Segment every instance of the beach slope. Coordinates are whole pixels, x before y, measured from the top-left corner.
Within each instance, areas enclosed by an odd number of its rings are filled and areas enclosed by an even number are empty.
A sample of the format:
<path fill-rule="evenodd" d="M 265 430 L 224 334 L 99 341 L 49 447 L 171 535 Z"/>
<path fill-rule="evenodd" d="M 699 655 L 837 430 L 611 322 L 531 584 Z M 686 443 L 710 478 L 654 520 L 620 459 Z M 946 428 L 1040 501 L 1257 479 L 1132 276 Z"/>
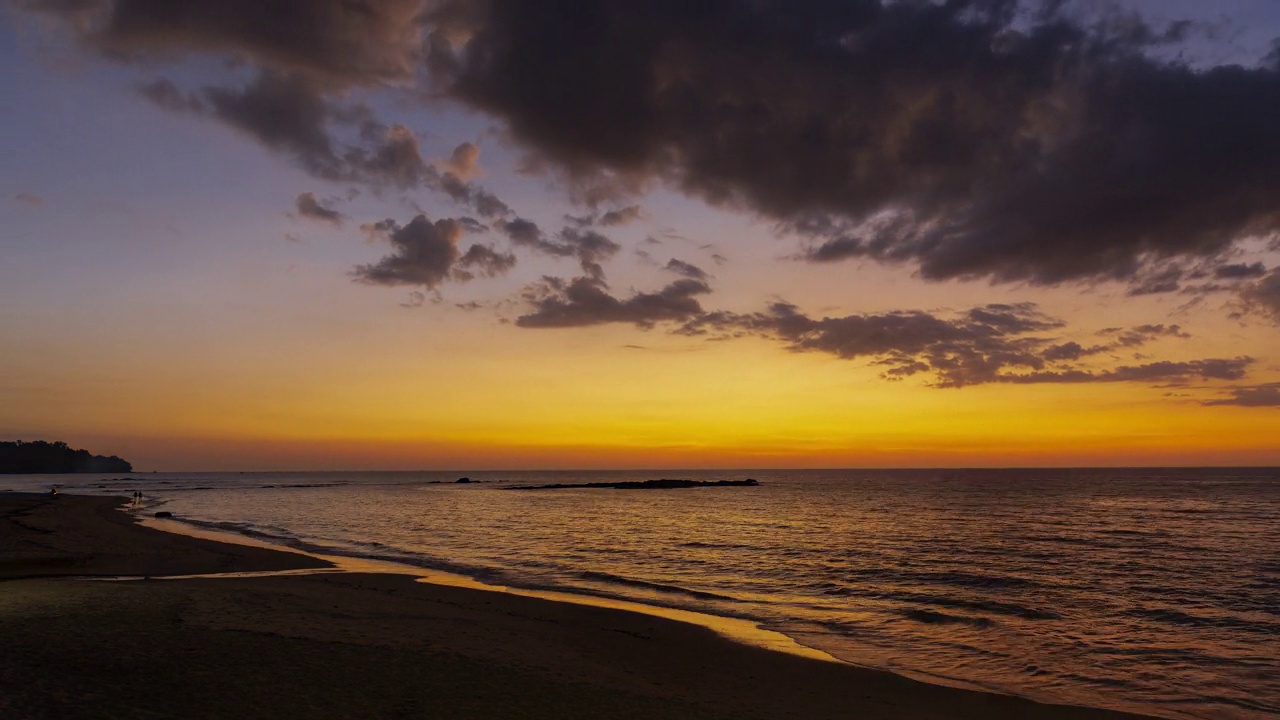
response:
<path fill-rule="evenodd" d="M 774 652 L 731 642 L 702 627 L 635 613 L 420 582 L 400 575 L 339 573 L 245 578 L 111 581 L 78 579 L 85 575 L 162 575 L 320 567 L 325 563 L 307 556 L 190 538 L 137 526 L 113 498 L 0 494 L 0 717 L 277 718 L 1015 718 L 1076 720 L 1133 717 L 1099 710 L 1038 704 L 1024 699 L 930 685 L 881 672 Z"/>

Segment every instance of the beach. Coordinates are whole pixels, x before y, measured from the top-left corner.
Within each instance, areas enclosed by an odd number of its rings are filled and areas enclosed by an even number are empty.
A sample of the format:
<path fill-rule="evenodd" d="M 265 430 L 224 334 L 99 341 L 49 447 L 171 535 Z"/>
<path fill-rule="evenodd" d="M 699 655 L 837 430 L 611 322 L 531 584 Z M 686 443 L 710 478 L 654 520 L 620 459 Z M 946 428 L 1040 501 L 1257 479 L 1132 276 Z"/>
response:
<path fill-rule="evenodd" d="M 407 575 L 342 573 L 163 580 L 158 576 L 322 568 L 325 562 L 308 556 L 167 533 L 137 525 L 117 498 L 0 493 L 0 635 L 6 643 L 0 658 L 0 715 L 7 718 L 84 717 L 201 717 L 754 718 L 1118 718 L 1135 716 L 1086 708 L 1046 705 L 1014 697 L 927 684 L 880 671 L 771 651 L 731 641 L 704 627 L 636 613 L 421 582 Z M 128 581 L 94 580 L 119 576 L 152 576 Z"/>

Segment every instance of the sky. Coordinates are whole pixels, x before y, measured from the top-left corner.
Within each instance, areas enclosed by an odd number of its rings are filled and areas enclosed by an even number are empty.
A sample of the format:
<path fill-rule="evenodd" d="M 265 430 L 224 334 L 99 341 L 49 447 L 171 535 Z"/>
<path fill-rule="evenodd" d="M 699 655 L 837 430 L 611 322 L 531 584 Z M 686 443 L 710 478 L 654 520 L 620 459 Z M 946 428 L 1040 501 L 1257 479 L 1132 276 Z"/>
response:
<path fill-rule="evenodd" d="M 1280 4 L 1267 0 L 1026 1 L 1000 0 L 784 0 L 624 3 L 514 0 L 9 0 L 0 4 L 0 253 L 0 439 L 56 439 L 157 470 L 916 467 L 1179 465 L 1280 465 Z"/>

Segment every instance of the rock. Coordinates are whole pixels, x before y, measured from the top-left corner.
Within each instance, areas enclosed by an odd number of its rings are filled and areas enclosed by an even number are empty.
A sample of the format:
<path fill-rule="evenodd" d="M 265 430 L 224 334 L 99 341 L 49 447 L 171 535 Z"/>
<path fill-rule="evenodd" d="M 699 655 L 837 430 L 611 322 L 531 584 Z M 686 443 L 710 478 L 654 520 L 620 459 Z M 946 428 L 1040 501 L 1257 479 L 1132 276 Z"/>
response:
<path fill-rule="evenodd" d="M 159 511 L 154 513 L 154 517 L 161 519 L 168 518 L 172 518 L 173 514 L 168 511 Z"/>
<path fill-rule="evenodd" d="M 467 484 L 473 482 L 467 477 L 461 477 L 454 482 L 460 484 Z"/>
<path fill-rule="evenodd" d="M 661 490 L 691 488 L 732 487 L 753 487 L 761 485 L 756 479 L 709 481 L 699 481 L 683 479 L 663 479 L 652 480 L 569 484 L 529 485 L 511 486 L 504 489 L 513 490 L 535 490 L 580 489 L 590 488 L 595 489 L 647 490 Z"/>

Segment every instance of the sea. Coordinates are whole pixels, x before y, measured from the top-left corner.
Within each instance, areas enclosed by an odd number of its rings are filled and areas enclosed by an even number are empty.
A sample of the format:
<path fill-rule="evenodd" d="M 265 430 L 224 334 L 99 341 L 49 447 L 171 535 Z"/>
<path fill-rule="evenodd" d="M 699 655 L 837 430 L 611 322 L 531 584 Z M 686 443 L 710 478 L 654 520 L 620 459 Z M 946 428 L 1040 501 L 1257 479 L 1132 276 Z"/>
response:
<path fill-rule="evenodd" d="M 185 522 L 315 553 L 379 560 L 465 575 L 489 584 L 600 597 L 745 619 L 845 661 L 935 682 L 1019 695 L 1045 701 L 1135 711 L 1168 718 L 1280 719 L 1280 468 L 1192 469 L 1170 469 L 467 472 L 470 483 L 457 483 L 458 472 L 145 473 L 126 476 L 0 476 L 0 489 L 45 490 L 59 482 L 65 492 L 143 496 L 139 514 L 167 510 Z M 520 485 L 656 480 L 758 480 L 759 486 L 646 490 L 586 489 L 510 491 Z"/>

